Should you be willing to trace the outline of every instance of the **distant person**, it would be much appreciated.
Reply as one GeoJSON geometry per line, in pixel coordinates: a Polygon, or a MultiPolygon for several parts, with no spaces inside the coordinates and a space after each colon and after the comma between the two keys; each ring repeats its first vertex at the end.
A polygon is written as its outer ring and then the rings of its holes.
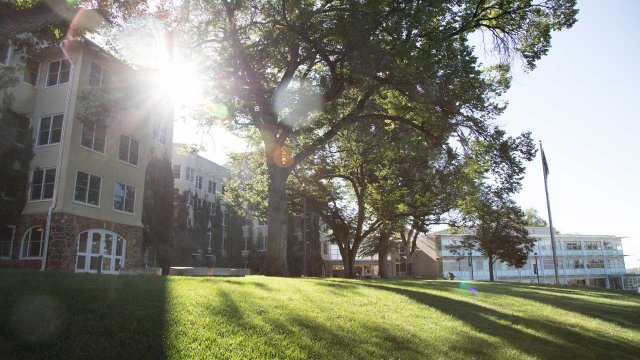
{"type": "Polygon", "coordinates": [[[449,272],[448,275],[448,279],[451,280],[455,280],[455,275],[451,272],[449,272]]]}

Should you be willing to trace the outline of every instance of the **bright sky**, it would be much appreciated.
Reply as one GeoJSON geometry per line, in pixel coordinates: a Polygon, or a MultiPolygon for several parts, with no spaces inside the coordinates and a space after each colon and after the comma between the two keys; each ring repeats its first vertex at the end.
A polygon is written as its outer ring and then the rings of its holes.
{"type": "MultiPolygon", "coordinates": [[[[500,121],[510,133],[531,130],[536,141],[542,140],[550,170],[549,188],[554,226],[562,232],[575,232],[585,234],[608,234],[626,237],[623,241],[626,267],[640,267],[640,166],[638,145],[640,137],[640,116],[637,109],[640,79],[638,60],[640,56],[640,1],[630,0],[607,1],[585,0],[578,3],[580,11],[577,24],[571,29],[554,35],[550,52],[532,73],[515,75],[512,87],[506,96],[510,105],[500,121]]],[[[523,191],[516,197],[522,207],[535,207],[546,219],[546,204],[540,156],[529,165],[523,191]]]]}
{"type": "MultiPolygon", "coordinates": [[[[600,234],[624,236],[623,246],[627,268],[640,266],[640,165],[638,160],[637,139],[640,134],[640,118],[634,106],[640,100],[637,89],[640,79],[637,63],[640,55],[640,1],[630,0],[607,1],[585,0],[579,2],[578,23],[571,29],[555,34],[549,54],[539,62],[537,70],[527,74],[520,72],[515,74],[512,88],[506,95],[510,105],[499,121],[512,134],[531,130],[536,141],[542,139],[550,169],[549,186],[554,226],[564,233],[600,234]]],[[[174,142],[204,143],[208,150],[202,156],[221,164],[225,163],[227,151],[244,151],[247,147],[244,141],[220,129],[211,129],[208,134],[194,134],[194,127],[187,124],[175,123],[174,142]]],[[[523,190],[516,198],[522,207],[534,207],[546,219],[546,203],[539,155],[536,160],[529,164],[523,190]]]]}

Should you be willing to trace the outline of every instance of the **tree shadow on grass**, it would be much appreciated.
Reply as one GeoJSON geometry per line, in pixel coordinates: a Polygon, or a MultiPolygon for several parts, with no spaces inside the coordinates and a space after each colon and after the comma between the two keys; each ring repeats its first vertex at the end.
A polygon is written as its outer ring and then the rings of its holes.
{"type": "MultiPolygon", "coordinates": [[[[345,320],[337,322],[318,319],[318,314],[311,314],[289,306],[285,311],[274,311],[270,308],[260,315],[260,320],[256,321],[255,314],[248,309],[259,308],[258,304],[254,304],[251,299],[243,299],[241,306],[235,297],[224,291],[220,291],[216,294],[219,298],[218,305],[212,313],[213,318],[222,318],[225,324],[230,324],[235,328],[227,334],[232,337],[239,334],[249,337],[253,334],[261,334],[258,341],[248,341],[242,344],[243,348],[233,350],[246,352],[243,354],[256,358],[347,359],[374,359],[383,358],[414,359],[433,358],[446,354],[447,358],[457,358],[466,359],[471,354],[483,357],[490,357],[491,353],[490,341],[471,333],[467,339],[458,338],[451,343],[436,342],[432,343],[426,342],[417,336],[421,329],[405,330],[399,324],[378,322],[375,317],[356,321],[345,320]]],[[[315,307],[317,312],[330,311],[330,308],[322,309],[315,307]]]]}
{"type": "Polygon", "coordinates": [[[530,287],[522,288],[517,286],[508,288],[492,286],[485,286],[479,285],[478,290],[484,293],[500,295],[515,296],[571,312],[581,314],[614,324],[623,327],[631,329],[636,329],[640,328],[640,303],[632,304],[619,303],[622,301],[632,299],[628,296],[614,297],[596,297],[597,301],[590,300],[591,293],[579,292],[578,293],[572,292],[564,296],[556,292],[556,288],[542,288],[530,287]]]}
{"type": "Polygon", "coordinates": [[[412,299],[426,306],[436,309],[453,317],[469,325],[478,331],[500,339],[515,348],[534,357],[551,358],[598,358],[635,359],[640,352],[640,347],[636,344],[626,342],[614,337],[578,331],[565,325],[561,322],[538,320],[501,312],[472,303],[430,293],[387,285],[383,283],[363,283],[362,285],[395,293],[412,299]],[[532,333],[525,331],[522,327],[529,329],[532,333]]]}
{"type": "Polygon", "coordinates": [[[44,273],[35,272],[3,271],[0,275],[0,350],[1,359],[166,359],[164,344],[166,301],[166,278],[150,276],[115,276],[48,272],[44,273]]]}

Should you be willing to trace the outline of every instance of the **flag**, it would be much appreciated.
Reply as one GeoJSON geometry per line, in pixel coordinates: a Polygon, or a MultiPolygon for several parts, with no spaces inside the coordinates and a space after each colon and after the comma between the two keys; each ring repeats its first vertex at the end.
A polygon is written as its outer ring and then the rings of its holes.
{"type": "Polygon", "coordinates": [[[545,180],[547,179],[549,173],[549,169],[545,154],[543,148],[542,150],[542,145],[540,145],[542,162],[543,167],[543,171],[545,180]]]}

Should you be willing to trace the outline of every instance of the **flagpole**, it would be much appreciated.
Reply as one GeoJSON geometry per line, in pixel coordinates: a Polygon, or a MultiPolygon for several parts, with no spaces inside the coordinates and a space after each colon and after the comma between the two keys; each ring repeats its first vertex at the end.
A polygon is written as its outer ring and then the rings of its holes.
{"type": "Polygon", "coordinates": [[[553,261],[554,268],[555,282],[556,286],[560,284],[559,277],[557,259],[555,242],[554,231],[552,220],[550,205],[549,195],[547,181],[548,171],[548,167],[542,146],[542,142],[540,141],[541,160],[542,160],[545,189],[547,205],[551,241],[553,261]]]}

